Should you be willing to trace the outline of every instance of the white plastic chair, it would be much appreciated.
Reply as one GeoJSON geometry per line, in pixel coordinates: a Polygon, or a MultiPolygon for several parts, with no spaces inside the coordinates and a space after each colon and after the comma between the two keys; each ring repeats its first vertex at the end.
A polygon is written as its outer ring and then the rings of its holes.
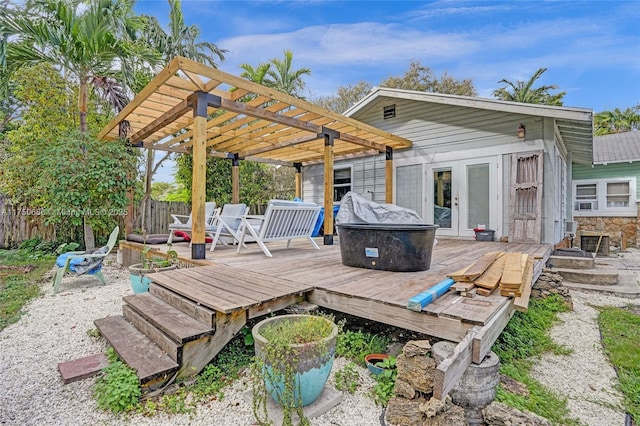
{"type": "Polygon", "coordinates": [[[248,214],[249,209],[244,203],[239,204],[225,204],[222,209],[221,213],[213,217],[212,224],[205,228],[205,233],[213,238],[210,249],[213,253],[218,242],[224,245],[228,245],[224,238],[225,237],[231,238],[234,245],[240,241],[242,229],[242,217],[248,214]]]}

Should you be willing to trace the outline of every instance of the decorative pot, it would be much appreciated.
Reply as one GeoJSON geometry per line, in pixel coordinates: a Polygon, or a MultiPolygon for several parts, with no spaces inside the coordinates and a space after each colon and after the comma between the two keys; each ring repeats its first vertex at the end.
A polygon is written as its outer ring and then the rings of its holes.
{"type": "Polygon", "coordinates": [[[130,280],[133,292],[136,294],[147,292],[151,281],[152,280],[145,275],[158,272],[162,272],[176,269],[178,265],[171,265],[163,267],[150,267],[144,268],[142,263],[129,266],[130,276],[130,280]]]}
{"type": "Polygon", "coordinates": [[[311,315],[292,315],[274,316],[266,319],[253,326],[252,333],[254,339],[256,356],[260,357],[262,364],[262,375],[266,390],[278,404],[290,408],[307,406],[315,401],[320,395],[330,374],[335,356],[335,350],[338,332],[338,327],[331,321],[323,317],[311,315]],[[300,336],[303,343],[287,343],[285,348],[281,351],[264,337],[262,333],[269,327],[285,327],[292,322],[310,321],[326,321],[328,331],[325,337],[312,341],[307,341],[301,332],[300,336]],[[293,395],[287,395],[287,390],[293,390],[293,395]]]}
{"type": "Polygon", "coordinates": [[[367,354],[364,359],[367,367],[371,374],[376,376],[382,373],[385,369],[375,364],[389,358],[389,354],[367,354]]]}

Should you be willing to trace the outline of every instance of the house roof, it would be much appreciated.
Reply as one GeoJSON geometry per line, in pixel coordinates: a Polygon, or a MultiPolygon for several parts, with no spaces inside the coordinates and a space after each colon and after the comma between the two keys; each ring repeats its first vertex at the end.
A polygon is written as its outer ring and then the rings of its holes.
{"type": "Polygon", "coordinates": [[[593,160],[593,164],[602,164],[634,162],[640,161],[640,131],[632,131],[627,132],[594,137],[593,160]]]}
{"type": "Polygon", "coordinates": [[[553,106],[513,102],[484,98],[465,96],[441,94],[390,88],[376,87],[368,95],[343,114],[350,117],[364,109],[377,98],[384,97],[472,108],[526,115],[531,116],[547,117],[555,119],[557,133],[569,152],[572,152],[572,161],[585,164],[591,164],[593,153],[593,113],[592,109],[553,106]]]}
{"type": "Polygon", "coordinates": [[[233,155],[250,160],[289,165],[324,161],[324,135],[330,134],[334,136],[333,152],[336,158],[365,153],[385,152],[387,146],[395,149],[411,147],[411,141],[278,91],[181,57],[175,57],[97,136],[108,141],[119,138],[120,123],[126,122],[129,126],[125,136],[132,145],[173,152],[191,152],[194,118],[194,93],[207,98],[207,145],[210,149],[209,155],[224,157],[233,155]]]}

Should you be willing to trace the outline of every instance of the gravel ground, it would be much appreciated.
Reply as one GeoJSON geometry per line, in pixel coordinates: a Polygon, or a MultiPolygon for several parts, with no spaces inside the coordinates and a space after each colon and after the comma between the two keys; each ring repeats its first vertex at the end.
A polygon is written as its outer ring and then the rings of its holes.
{"type": "MultiPolygon", "coordinates": [[[[43,295],[29,304],[21,320],[0,332],[0,383],[4,384],[0,396],[0,425],[122,425],[126,424],[147,425],[251,425],[254,421],[247,395],[250,386],[241,380],[226,390],[224,399],[199,406],[196,414],[146,417],[138,415],[116,416],[99,410],[92,395],[95,378],[63,385],[57,370],[57,363],[104,351],[107,347],[103,340],[90,337],[86,331],[95,328],[92,320],[121,313],[122,297],[131,293],[127,271],[115,263],[115,256],[110,257],[103,268],[110,285],[102,286],[92,277],[64,277],[59,294],[52,295],[50,280],[42,283],[43,295]]],[[[619,395],[614,389],[615,373],[603,354],[595,321],[596,311],[589,304],[618,306],[639,301],[596,294],[572,292],[575,311],[562,314],[562,323],[553,329],[553,337],[560,343],[575,350],[571,356],[545,356],[534,366],[534,375],[544,384],[569,398],[569,405],[572,415],[588,425],[624,425],[624,414],[619,408],[619,395]]],[[[362,385],[355,395],[344,394],[342,403],[322,416],[311,420],[312,425],[379,426],[381,411],[367,395],[374,383],[365,369],[360,369],[362,385]]],[[[342,367],[346,361],[337,358],[333,371],[342,367]]],[[[629,255],[640,259],[640,252],[632,251],[629,255]]]]}

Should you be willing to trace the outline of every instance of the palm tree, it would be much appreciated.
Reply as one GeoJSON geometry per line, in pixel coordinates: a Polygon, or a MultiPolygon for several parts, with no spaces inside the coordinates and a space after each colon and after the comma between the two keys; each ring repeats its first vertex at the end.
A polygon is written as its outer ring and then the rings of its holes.
{"type": "Polygon", "coordinates": [[[265,86],[273,88],[301,99],[306,99],[300,94],[304,88],[305,84],[302,78],[305,75],[311,75],[311,70],[307,67],[296,70],[292,70],[293,54],[289,49],[284,49],[284,59],[282,60],[275,58],[269,61],[270,66],[265,77],[263,82],[265,86]]]}
{"type": "Polygon", "coordinates": [[[544,72],[546,72],[547,68],[539,68],[527,82],[521,81],[514,83],[505,79],[500,80],[498,83],[502,83],[507,86],[494,90],[493,95],[499,99],[509,101],[525,103],[550,105],[559,106],[563,105],[562,99],[566,93],[564,91],[554,95],[548,92],[551,90],[556,90],[558,86],[552,85],[541,86],[533,89],[533,85],[537,79],[541,77],[544,72]]]}
{"type": "MultiPolygon", "coordinates": [[[[200,30],[196,25],[186,26],[181,8],[181,0],[168,0],[170,8],[168,31],[164,30],[157,19],[151,16],[142,16],[146,21],[146,28],[144,32],[145,41],[152,48],[156,50],[161,57],[161,65],[166,66],[175,56],[181,56],[217,68],[216,58],[223,62],[227,50],[221,49],[214,43],[198,40],[200,36],[200,30]]],[[[155,161],[154,151],[147,148],[145,180],[145,192],[141,201],[142,213],[141,226],[144,230],[146,221],[150,214],[149,201],[152,189],[151,185],[153,176],[164,161],[171,157],[171,152],[167,152],[159,160],[155,161]]]]}
{"type": "Polygon", "coordinates": [[[216,44],[205,41],[198,41],[200,34],[200,30],[196,25],[186,26],[184,22],[184,18],[182,13],[180,0],[168,0],[170,8],[168,32],[164,30],[156,18],[151,16],[144,16],[146,23],[145,38],[148,44],[159,52],[162,58],[162,62],[166,65],[176,56],[182,56],[207,65],[217,69],[216,57],[222,62],[227,51],[219,48],[216,44]]]}
{"type": "Polygon", "coordinates": [[[594,135],[599,136],[615,133],[619,133],[631,131],[637,131],[640,127],[640,114],[637,112],[640,111],[640,105],[633,108],[628,108],[623,111],[616,107],[613,111],[603,111],[596,114],[594,118],[595,131],[594,135]]]}
{"type": "MultiPolygon", "coordinates": [[[[89,91],[94,85],[104,95],[111,99],[117,109],[127,103],[124,85],[134,82],[133,65],[140,62],[154,63],[156,58],[154,52],[136,43],[134,36],[142,27],[143,21],[134,15],[132,10],[133,0],[93,0],[84,11],[77,7],[79,2],[46,0],[33,2],[28,1],[22,9],[0,8],[0,65],[3,85],[7,84],[11,74],[26,66],[44,62],[59,67],[63,73],[76,79],[79,88],[78,103],[80,133],[87,133],[88,129],[86,120],[89,91]]],[[[94,246],[93,231],[85,216],[84,226],[85,244],[88,249],[94,246]]],[[[86,155],[85,147],[80,147],[86,155]]]]}

